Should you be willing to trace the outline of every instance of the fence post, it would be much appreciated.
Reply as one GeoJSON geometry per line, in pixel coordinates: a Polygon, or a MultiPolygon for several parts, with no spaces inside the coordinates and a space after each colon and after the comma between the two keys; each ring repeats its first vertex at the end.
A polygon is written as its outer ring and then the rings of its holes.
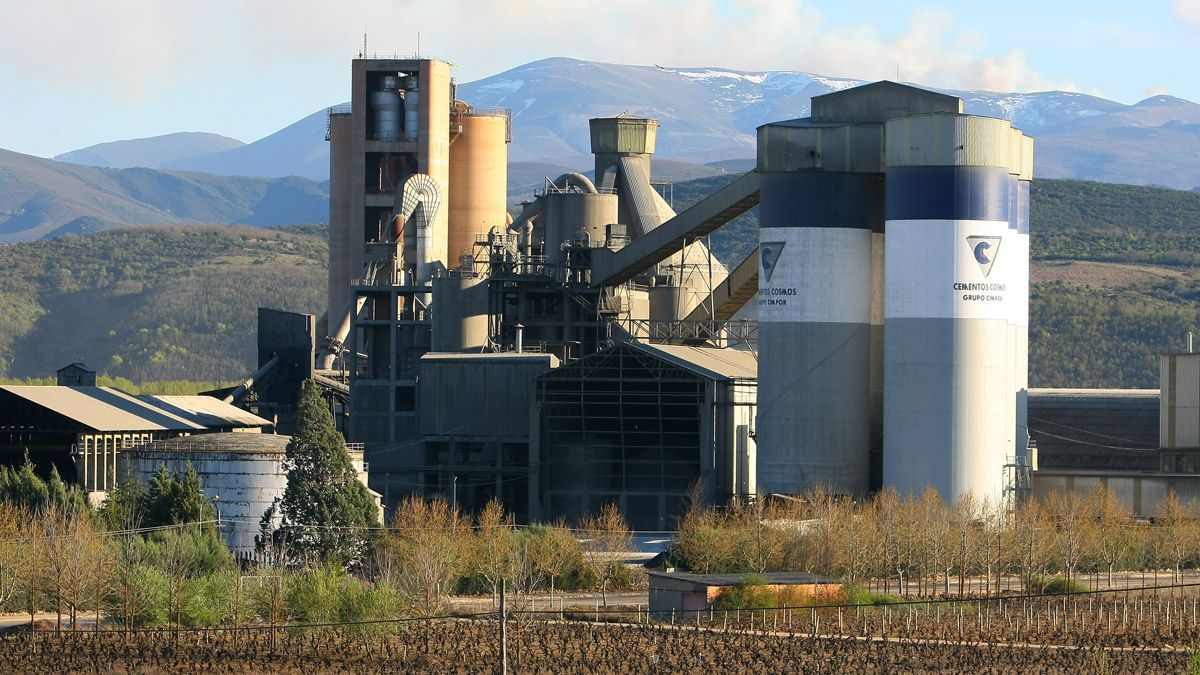
{"type": "Polygon", "coordinates": [[[508,671],[507,656],[507,633],[506,610],[506,583],[504,579],[501,579],[500,590],[500,608],[499,612],[500,626],[501,675],[507,675],[508,671]]]}

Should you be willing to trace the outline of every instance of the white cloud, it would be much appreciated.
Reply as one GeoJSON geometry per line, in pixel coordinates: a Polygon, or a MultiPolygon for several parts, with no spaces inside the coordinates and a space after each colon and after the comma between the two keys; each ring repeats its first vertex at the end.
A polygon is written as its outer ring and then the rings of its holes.
{"type": "Polygon", "coordinates": [[[1194,28],[1200,29],[1200,0],[1172,0],[1172,4],[1175,14],[1180,20],[1194,28]]]}
{"type": "MultiPolygon", "coordinates": [[[[559,55],[623,63],[808,71],[822,74],[870,79],[895,78],[938,86],[1011,90],[1062,87],[1033,70],[1021,51],[991,49],[979,31],[957,29],[949,12],[918,11],[899,35],[886,35],[869,23],[829,26],[813,2],[806,0],[609,0],[603,3],[548,3],[541,0],[362,0],[334,3],[323,0],[209,0],[205,2],[162,2],[158,0],[108,0],[102,3],[71,0],[30,0],[9,13],[0,28],[0,69],[100,93],[130,105],[180,86],[217,87],[222,79],[262,71],[264,82],[270,82],[269,71],[326,61],[340,67],[361,48],[363,30],[368,33],[368,51],[413,53],[419,30],[423,52],[459,63],[458,77],[466,82],[533,59],[559,55]]],[[[1200,6],[1200,0],[1176,0],[1176,11],[1200,6]]]]}
{"type": "Polygon", "coordinates": [[[1148,98],[1156,96],[1168,94],[1170,89],[1165,85],[1155,85],[1144,90],[1144,96],[1148,98]]]}

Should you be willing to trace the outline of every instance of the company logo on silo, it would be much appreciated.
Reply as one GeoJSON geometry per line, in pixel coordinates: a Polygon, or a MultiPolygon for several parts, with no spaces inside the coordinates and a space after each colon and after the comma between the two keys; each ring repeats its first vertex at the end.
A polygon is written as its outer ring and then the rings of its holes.
{"type": "Polygon", "coordinates": [[[979,265],[984,277],[988,277],[996,259],[1001,241],[1001,236],[968,236],[966,238],[975,260],[979,265]]]}
{"type": "Polygon", "coordinates": [[[764,242],[760,244],[760,262],[765,280],[768,284],[769,283],[786,242],[764,242]]]}

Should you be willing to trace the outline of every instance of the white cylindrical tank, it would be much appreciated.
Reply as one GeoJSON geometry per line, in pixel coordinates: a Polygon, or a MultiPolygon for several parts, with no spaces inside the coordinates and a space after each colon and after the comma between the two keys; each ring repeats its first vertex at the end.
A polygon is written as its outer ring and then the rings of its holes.
{"type": "Polygon", "coordinates": [[[1010,158],[1014,135],[1008,121],[941,112],[894,119],[886,122],[886,241],[884,323],[884,423],[883,484],[913,495],[932,485],[949,502],[968,494],[997,505],[1004,496],[1004,467],[1015,446],[1019,348],[1013,326],[1027,301],[1027,281],[1020,277],[1027,268],[1027,252],[1018,240],[1012,208],[1018,180],[1010,158]]]}
{"type": "Polygon", "coordinates": [[[758,318],[761,361],[758,382],[757,483],[760,493],[798,494],[822,486],[834,494],[862,497],[868,493],[872,415],[871,400],[871,345],[879,327],[871,325],[873,235],[883,229],[883,183],[878,174],[810,170],[761,173],[758,318]]]}
{"type": "Polygon", "coordinates": [[[291,437],[281,435],[232,432],[228,433],[200,434],[158,441],[123,452],[120,456],[120,480],[136,479],[145,483],[160,467],[165,466],[171,471],[183,473],[190,462],[199,476],[203,492],[210,499],[214,499],[221,516],[223,538],[234,553],[243,556],[254,554],[254,538],[260,531],[259,520],[277,497],[281,497],[286,486],[286,476],[282,467],[284,451],[291,437]]]}

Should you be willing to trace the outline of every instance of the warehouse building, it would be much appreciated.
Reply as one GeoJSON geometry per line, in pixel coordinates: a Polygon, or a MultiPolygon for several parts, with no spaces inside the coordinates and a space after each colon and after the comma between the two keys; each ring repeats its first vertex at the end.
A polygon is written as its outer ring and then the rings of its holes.
{"type": "Polygon", "coordinates": [[[757,360],[752,352],[729,349],[627,342],[546,373],[537,378],[537,444],[531,449],[530,464],[537,469],[538,481],[529,499],[532,519],[547,520],[562,517],[573,522],[611,502],[617,503],[632,528],[639,530],[667,530],[686,509],[689,490],[698,483],[705,503],[721,503],[755,494],[753,426],[756,408],[757,360]]]}

